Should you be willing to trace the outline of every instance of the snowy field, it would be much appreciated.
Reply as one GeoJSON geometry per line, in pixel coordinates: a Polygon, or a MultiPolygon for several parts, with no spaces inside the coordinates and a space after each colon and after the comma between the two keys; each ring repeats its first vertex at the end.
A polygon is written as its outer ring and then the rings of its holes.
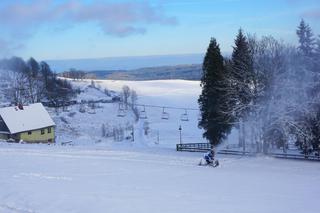
{"type": "Polygon", "coordinates": [[[177,153],[172,150],[159,148],[139,149],[132,149],[121,147],[108,148],[84,147],[67,147],[40,145],[12,145],[0,144],[0,151],[0,212],[58,212],[62,213],[79,212],[107,212],[112,213],[127,212],[152,213],[200,212],[239,213],[268,213],[272,212],[291,213],[319,213],[317,202],[320,191],[320,164],[300,161],[280,160],[265,157],[251,158],[237,158],[220,156],[221,166],[217,168],[201,167],[196,165],[199,158],[199,153],[177,153]]]}
{"type": "MultiPolygon", "coordinates": [[[[76,144],[92,144],[111,145],[114,139],[102,138],[101,128],[102,124],[108,125],[111,127],[116,126],[120,126],[124,127],[128,124],[133,124],[135,128],[135,136],[137,143],[132,144],[138,146],[144,145],[153,146],[160,141],[156,146],[175,148],[176,143],[179,143],[179,126],[182,126],[182,141],[192,143],[207,142],[202,137],[202,130],[198,128],[198,120],[199,114],[197,100],[201,90],[199,81],[170,80],[150,81],[125,81],[99,80],[95,82],[96,87],[100,87],[101,91],[88,87],[92,81],[83,81],[73,82],[74,86],[86,91],[78,96],[78,101],[87,100],[110,99],[102,92],[105,88],[119,92],[121,91],[123,86],[126,85],[137,92],[138,96],[138,104],[145,105],[160,106],[158,107],[145,107],[147,119],[142,119],[137,123],[134,122],[134,118],[132,113],[129,109],[125,117],[117,117],[119,107],[117,103],[113,103],[99,104],[99,107],[95,110],[95,114],[85,113],[79,113],[79,105],[73,106],[67,112],[51,113],[57,125],[57,130],[58,134],[57,141],[59,142],[72,141],[76,144]],[[143,125],[146,120],[149,124],[150,132],[146,137],[143,133],[143,125]],[[181,121],[181,115],[185,113],[185,108],[193,110],[187,110],[188,117],[188,121],[181,121]],[[163,107],[170,107],[163,110],[170,115],[168,120],[162,119],[163,107]],[[73,111],[76,114],[69,116],[73,111]],[[63,118],[63,123],[60,118],[63,118]]],[[[139,111],[144,111],[144,106],[138,106],[139,111]]]]}
{"type": "MultiPolygon", "coordinates": [[[[182,126],[182,142],[206,142],[201,136],[202,131],[197,128],[198,111],[188,111],[189,122],[179,120],[183,110],[166,109],[170,116],[169,120],[161,119],[162,108],[146,108],[151,134],[144,137],[142,126],[143,120],[135,124],[135,142],[125,141],[116,143],[111,139],[101,137],[101,124],[120,125],[134,122],[132,112],[121,118],[117,117],[118,104],[104,103],[97,108],[95,114],[79,112],[79,106],[72,106],[68,112],[50,112],[57,125],[57,145],[37,145],[0,143],[0,213],[43,213],[82,213],[92,212],[125,213],[129,212],[146,213],[210,212],[225,213],[319,213],[317,203],[320,192],[320,164],[306,161],[281,160],[268,157],[246,157],[218,156],[221,165],[216,168],[197,166],[202,153],[181,153],[175,151],[175,144],[179,142],[178,126],[182,126]],[[74,146],[61,146],[60,142],[73,141],[74,146]],[[157,131],[159,134],[159,144],[155,143],[157,131]]],[[[199,82],[172,80],[165,81],[130,82],[120,81],[103,81],[95,82],[101,87],[119,91],[124,84],[137,91],[140,104],[156,105],[183,108],[197,108],[197,101],[200,91],[199,82]]],[[[109,98],[99,91],[94,89],[88,89],[79,99],[109,98]]],[[[90,81],[74,83],[83,89],[89,85],[90,81]]]]}

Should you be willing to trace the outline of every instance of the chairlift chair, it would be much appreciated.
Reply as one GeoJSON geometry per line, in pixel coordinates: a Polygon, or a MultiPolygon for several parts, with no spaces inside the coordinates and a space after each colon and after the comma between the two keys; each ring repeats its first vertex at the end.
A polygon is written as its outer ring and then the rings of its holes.
{"type": "Polygon", "coordinates": [[[187,110],[185,110],[185,112],[181,115],[180,119],[182,120],[180,121],[189,121],[187,110]]]}
{"type": "Polygon", "coordinates": [[[165,108],[163,106],[163,110],[162,114],[161,119],[168,120],[169,118],[169,113],[167,112],[165,112],[165,108]]]}
{"type": "Polygon", "coordinates": [[[126,113],[124,109],[122,104],[120,103],[119,102],[118,112],[117,116],[120,117],[125,117],[126,115],[126,113]]]}
{"type": "Polygon", "coordinates": [[[145,106],[143,106],[143,110],[140,111],[140,113],[139,118],[142,119],[147,119],[147,114],[146,113],[145,106]]]}

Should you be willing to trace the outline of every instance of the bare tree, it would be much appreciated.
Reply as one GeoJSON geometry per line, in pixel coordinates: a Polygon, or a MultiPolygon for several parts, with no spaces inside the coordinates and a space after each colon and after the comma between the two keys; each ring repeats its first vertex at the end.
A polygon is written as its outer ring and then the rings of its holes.
{"type": "Polygon", "coordinates": [[[133,109],[137,102],[138,98],[138,96],[135,90],[131,90],[131,96],[130,94],[131,100],[131,105],[132,109],[133,109]]]}
{"type": "Polygon", "coordinates": [[[126,85],[122,87],[122,92],[123,102],[125,106],[126,111],[128,108],[128,102],[130,95],[130,88],[126,85]]]}

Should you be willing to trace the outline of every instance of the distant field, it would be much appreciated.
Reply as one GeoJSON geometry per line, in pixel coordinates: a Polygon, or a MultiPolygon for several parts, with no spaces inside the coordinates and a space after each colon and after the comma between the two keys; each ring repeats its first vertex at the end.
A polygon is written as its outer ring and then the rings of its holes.
{"type": "Polygon", "coordinates": [[[200,80],[201,76],[201,64],[195,64],[193,65],[179,65],[173,66],[151,67],[143,68],[132,70],[112,70],[110,71],[100,70],[88,72],[89,74],[93,74],[98,79],[124,80],[162,80],[171,79],[194,80],[200,80]]]}

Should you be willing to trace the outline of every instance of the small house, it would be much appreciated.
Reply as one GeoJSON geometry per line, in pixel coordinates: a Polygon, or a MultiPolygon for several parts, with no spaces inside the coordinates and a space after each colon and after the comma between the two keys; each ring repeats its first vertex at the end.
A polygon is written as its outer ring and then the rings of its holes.
{"type": "Polygon", "coordinates": [[[21,105],[13,107],[8,107],[0,108],[0,139],[7,140],[13,140],[18,142],[22,140],[22,141],[34,143],[51,143],[55,142],[55,124],[51,118],[49,114],[41,103],[36,103],[25,106],[21,105]]]}

